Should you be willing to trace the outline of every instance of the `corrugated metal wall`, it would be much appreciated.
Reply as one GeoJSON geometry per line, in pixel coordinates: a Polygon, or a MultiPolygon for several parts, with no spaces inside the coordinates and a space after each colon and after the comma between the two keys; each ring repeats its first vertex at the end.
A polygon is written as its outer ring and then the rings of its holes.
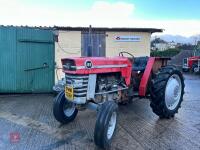
{"type": "Polygon", "coordinates": [[[54,83],[54,42],[53,33],[51,30],[47,30],[36,28],[11,27],[0,27],[0,71],[1,69],[0,76],[0,93],[35,93],[48,92],[52,91],[52,87],[54,83]]]}
{"type": "Polygon", "coordinates": [[[16,89],[16,69],[17,71],[16,64],[16,28],[8,27],[10,28],[4,27],[0,27],[0,92],[10,92],[14,89],[16,89]]]}

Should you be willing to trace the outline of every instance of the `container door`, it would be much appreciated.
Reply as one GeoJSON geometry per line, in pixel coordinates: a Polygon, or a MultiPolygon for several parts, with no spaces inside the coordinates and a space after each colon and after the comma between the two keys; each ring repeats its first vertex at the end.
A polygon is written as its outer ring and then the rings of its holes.
{"type": "Polygon", "coordinates": [[[0,76],[0,93],[10,93],[16,90],[16,51],[16,29],[13,27],[0,27],[0,71],[1,69],[0,76]]]}
{"type": "Polygon", "coordinates": [[[81,45],[82,49],[82,56],[88,56],[88,52],[90,51],[91,48],[91,55],[94,57],[104,57],[105,55],[105,32],[99,32],[93,31],[90,35],[88,31],[83,31],[82,34],[81,41],[82,41],[81,45]]]}
{"type": "Polygon", "coordinates": [[[52,32],[48,30],[26,29],[20,29],[18,30],[17,31],[17,64],[17,87],[16,91],[20,92],[32,93],[36,93],[51,92],[54,84],[54,47],[53,34],[52,32]]]}

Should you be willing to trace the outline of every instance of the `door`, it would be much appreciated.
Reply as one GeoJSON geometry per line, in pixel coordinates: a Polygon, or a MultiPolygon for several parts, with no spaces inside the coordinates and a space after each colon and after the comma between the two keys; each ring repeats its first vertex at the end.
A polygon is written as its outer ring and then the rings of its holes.
{"type": "Polygon", "coordinates": [[[0,78],[0,93],[11,93],[16,90],[16,69],[16,29],[13,27],[0,27],[0,71],[1,69],[0,78]]]}
{"type": "Polygon", "coordinates": [[[17,62],[16,60],[17,70],[17,84],[16,91],[26,93],[36,93],[51,92],[54,84],[54,44],[53,35],[52,31],[47,30],[27,29],[18,29],[17,32],[17,50],[16,54],[17,62]]]}
{"type": "Polygon", "coordinates": [[[91,51],[91,56],[96,57],[101,57],[105,56],[105,32],[102,32],[92,31],[90,35],[88,31],[82,31],[81,41],[82,56],[89,56],[89,52],[91,51]]]}

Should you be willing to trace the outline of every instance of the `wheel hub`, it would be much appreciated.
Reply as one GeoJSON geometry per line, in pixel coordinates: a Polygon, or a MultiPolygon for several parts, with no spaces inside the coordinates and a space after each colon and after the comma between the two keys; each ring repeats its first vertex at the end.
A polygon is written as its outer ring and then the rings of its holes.
{"type": "Polygon", "coordinates": [[[74,113],[75,109],[75,104],[66,100],[63,106],[63,110],[65,115],[68,117],[69,117],[74,113]]]}
{"type": "Polygon", "coordinates": [[[116,126],[116,122],[117,116],[116,112],[113,112],[109,122],[107,133],[107,138],[110,139],[111,139],[112,136],[114,132],[116,126]]]}
{"type": "Polygon", "coordinates": [[[174,90],[174,97],[177,97],[178,96],[179,86],[176,86],[174,90]]]}
{"type": "Polygon", "coordinates": [[[175,74],[171,76],[168,80],[165,91],[165,101],[166,105],[169,110],[174,110],[177,106],[178,105],[181,98],[182,86],[182,84],[179,76],[175,74]]]}
{"type": "Polygon", "coordinates": [[[199,71],[198,67],[195,67],[194,70],[195,73],[198,73],[199,71]]]}

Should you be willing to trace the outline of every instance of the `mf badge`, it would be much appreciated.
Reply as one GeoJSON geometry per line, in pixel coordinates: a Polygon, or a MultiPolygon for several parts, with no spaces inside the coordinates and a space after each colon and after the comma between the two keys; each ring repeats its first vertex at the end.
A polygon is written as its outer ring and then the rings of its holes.
{"type": "Polygon", "coordinates": [[[91,61],[90,60],[86,60],[85,63],[85,67],[89,69],[91,69],[93,65],[91,61]]]}

